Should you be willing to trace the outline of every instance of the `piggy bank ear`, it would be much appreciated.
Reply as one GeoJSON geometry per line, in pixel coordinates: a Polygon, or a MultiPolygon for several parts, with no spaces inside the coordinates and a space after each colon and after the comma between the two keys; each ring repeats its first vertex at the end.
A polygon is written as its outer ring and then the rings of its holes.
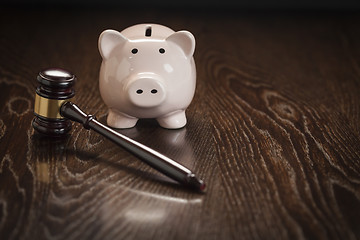
{"type": "Polygon", "coordinates": [[[179,31],[174,33],[165,39],[167,40],[166,41],[172,42],[176,44],[181,47],[181,48],[184,52],[186,56],[187,57],[191,57],[193,54],[195,50],[195,39],[193,35],[190,32],[186,31],[179,31]]]}
{"type": "Polygon", "coordinates": [[[120,32],[113,30],[104,30],[99,37],[98,45],[100,53],[103,59],[108,59],[113,49],[120,44],[121,44],[127,41],[127,38],[120,33],[120,32]]]}

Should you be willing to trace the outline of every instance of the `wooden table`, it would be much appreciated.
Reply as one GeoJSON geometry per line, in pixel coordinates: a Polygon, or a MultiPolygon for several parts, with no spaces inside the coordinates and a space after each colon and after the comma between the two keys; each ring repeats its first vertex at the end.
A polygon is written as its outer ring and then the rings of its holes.
{"type": "Polygon", "coordinates": [[[360,16],[358,12],[326,13],[289,12],[201,11],[150,9],[36,9],[24,10],[2,8],[0,18],[0,226],[0,239],[342,239],[360,239],[360,16]],[[179,130],[164,130],[154,120],[141,120],[135,128],[118,131],[159,151],[193,170],[207,183],[205,193],[197,193],[181,186],[147,166],[137,158],[93,132],[75,123],[70,137],[56,140],[42,137],[35,133],[31,126],[37,73],[44,68],[57,67],[68,69],[78,75],[76,102],[85,111],[96,115],[101,122],[106,122],[107,110],[98,92],[98,75],[101,59],[97,49],[97,39],[102,30],[109,28],[121,30],[131,25],[144,22],[154,22],[164,24],[176,30],[187,29],[196,36],[197,87],[195,97],[187,112],[189,125],[179,130]]]}

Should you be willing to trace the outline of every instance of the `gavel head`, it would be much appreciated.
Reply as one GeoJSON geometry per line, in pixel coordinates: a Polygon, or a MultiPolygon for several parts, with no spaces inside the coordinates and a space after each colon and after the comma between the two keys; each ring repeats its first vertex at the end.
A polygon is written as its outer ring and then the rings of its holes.
{"type": "Polygon", "coordinates": [[[65,70],[56,68],[48,69],[42,71],[38,74],[37,79],[40,85],[37,87],[35,99],[34,110],[35,117],[32,123],[32,125],[37,132],[50,136],[65,136],[71,129],[71,121],[61,116],[60,111],[61,105],[66,101],[71,101],[75,94],[73,87],[77,78],[73,74],[65,70]]]}

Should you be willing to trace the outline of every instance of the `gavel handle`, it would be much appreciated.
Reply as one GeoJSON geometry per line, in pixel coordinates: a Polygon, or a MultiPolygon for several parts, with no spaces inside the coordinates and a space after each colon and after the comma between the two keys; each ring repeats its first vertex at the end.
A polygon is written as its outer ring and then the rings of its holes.
{"type": "Polygon", "coordinates": [[[60,113],[63,117],[81,123],[87,129],[92,129],[130,152],[138,156],[141,160],[162,173],[178,182],[199,190],[204,190],[205,186],[204,182],[196,177],[190,170],[178,163],[154,150],[119,133],[97,121],[95,116],[85,114],[76,104],[69,102],[64,102],[60,109],[60,113]]]}

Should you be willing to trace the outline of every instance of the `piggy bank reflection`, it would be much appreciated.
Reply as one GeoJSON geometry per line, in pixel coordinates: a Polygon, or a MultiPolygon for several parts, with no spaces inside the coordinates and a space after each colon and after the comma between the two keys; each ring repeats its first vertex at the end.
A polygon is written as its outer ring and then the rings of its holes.
{"type": "Polygon", "coordinates": [[[99,80],[100,93],[103,100],[110,110],[107,119],[107,125],[116,128],[129,128],[134,127],[140,118],[155,118],[163,128],[175,129],[184,127],[187,123],[185,111],[193,99],[196,83],[196,70],[193,55],[195,48],[195,38],[190,32],[186,31],[175,32],[169,28],[158,24],[139,24],[127,28],[121,32],[113,30],[106,30],[99,36],[99,50],[103,60],[101,66],[99,80]]]}

